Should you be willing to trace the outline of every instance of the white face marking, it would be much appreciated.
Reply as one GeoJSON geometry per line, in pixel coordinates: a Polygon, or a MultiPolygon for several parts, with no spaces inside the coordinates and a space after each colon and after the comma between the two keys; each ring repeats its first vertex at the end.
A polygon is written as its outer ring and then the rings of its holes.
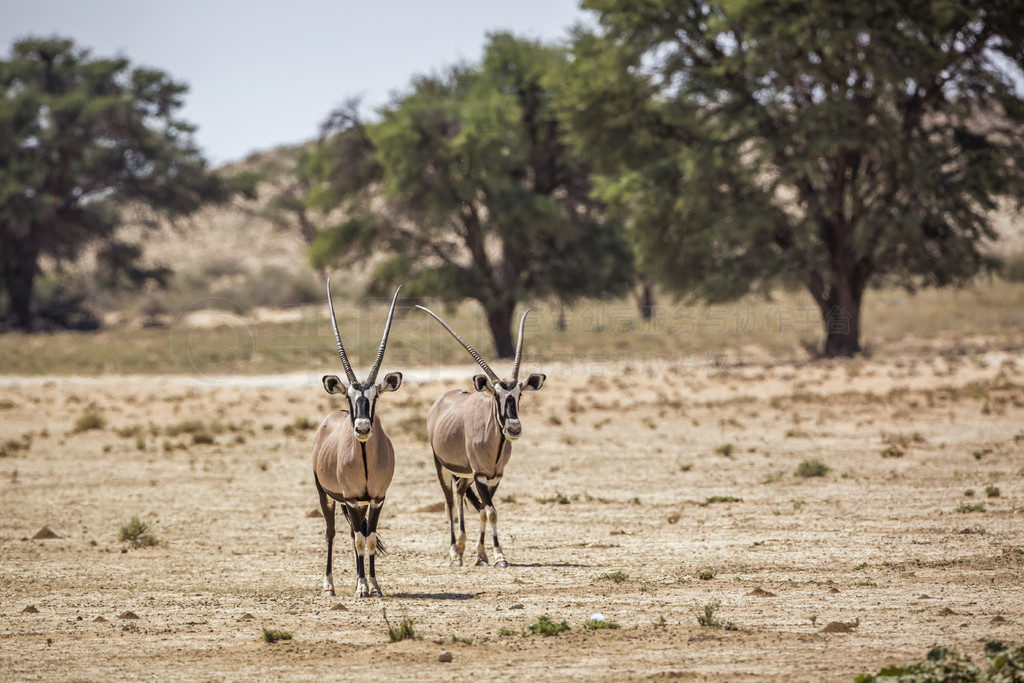
{"type": "Polygon", "coordinates": [[[355,401],[358,397],[363,396],[369,400],[372,403],[377,396],[377,390],[376,386],[372,385],[366,389],[361,391],[353,385],[350,385],[347,392],[349,399],[355,401]]]}

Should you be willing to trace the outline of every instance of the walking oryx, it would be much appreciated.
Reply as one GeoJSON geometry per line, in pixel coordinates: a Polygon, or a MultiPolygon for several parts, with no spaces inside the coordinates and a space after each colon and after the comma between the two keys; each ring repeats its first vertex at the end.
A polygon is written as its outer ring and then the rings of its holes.
{"type": "Polygon", "coordinates": [[[450,558],[451,566],[461,566],[466,542],[464,500],[467,496],[480,515],[481,526],[477,549],[477,566],[487,566],[488,560],[484,545],[487,522],[490,520],[496,567],[507,567],[508,563],[500,546],[497,531],[497,517],[493,502],[495,493],[511,454],[511,442],[520,437],[522,432],[518,409],[522,390],[540,390],[546,378],[545,374],[532,374],[520,384],[518,378],[523,346],[523,330],[528,310],[522,315],[511,381],[501,381],[478,353],[438,316],[422,306],[418,306],[437,320],[470,354],[486,374],[472,377],[476,393],[454,390],[446,392],[433,405],[428,415],[427,428],[439,480],[445,496],[451,536],[450,558]],[[456,510],[458,514],[459,536],[455,531],[456,510]],[[452,489],[459,500],[456,507],[452,489]],[[476,495],[471,487],[475,483],[476,495]]]}
{"type": "Polygon", "coordinates": [[[341,340],[333,307],[328,278],[327,287],[331,319],[338,350],[348,381],[347,385],[335,375],[326,375],[321,379],[328,394],[346,394],[350,409],[332,412],[326,417],[314,436],[313,451],[314,479],[326,524],[327,558],[323,587],[324,595],[335,595],[332,574],[332,556],[335,531],[335,501],[340,502],[350,527],[354,546],[357,576],[356,597],[382,596],[375,574],[375,554],[385,550],[376,533],[378,520],[395,467],[393,446],[375,412],[376,401],[381,393],[398,390],[402,382],[402,372],[388,373],[379,385],[374,383],[384,355],[397,299],[401,286],[395,292],[376,359],[364,383],[359,382],[351,367],[341,340]],[[369,586],[364,566],[364,556],[369,558],[369,586]]]}

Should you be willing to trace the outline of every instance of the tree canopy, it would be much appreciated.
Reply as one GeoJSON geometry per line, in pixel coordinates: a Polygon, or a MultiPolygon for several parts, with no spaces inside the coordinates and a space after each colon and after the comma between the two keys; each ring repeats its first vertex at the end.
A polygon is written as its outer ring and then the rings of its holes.
{"type": "Polygon", "coordinates": [[[824,352],[830,356],[852,355],[860,349],[860,306],[867,286],[891,283],[910,288],[961,283],[994,263],[981,246],[994,236],[988,217],[1000,195],[1020,199],[1024,186],[1023,85],[1024,5],[1007,0],[879,1],[847,3],[824,0],[584,0],[583,7],[597,13],[596,29],[577,29],[561,109],[577,142],[602,174],[595,193],[630,225],[645,264],[669,289],[718,302],[789,281],[805,287],[819,307],[826,333],[824,352]]]}
{"type": "Polygon", "coordinates": [[[512,319],[517,303],[527,297],[550,295],[564,300],[624,291],[632,279],[632,256],[616,220],[608,219],[590,195],[589,168],[567,145],[554,106],[554,91],[548,79],[562,67],[563,51],[505,34],[491,35],[481,65],[453,67],[439,74],[415,78],[410,90],[379,111],[378,121],[364,124],[350,108],[332,117],[333,129],[320,148],[322,186],[310,195],[322,210],[339,210],[344,220],[323,231],[311,249],[315,265],[380,257],[373,274],[378,287],[404,281],[410,294],[439,296],[447,300],[474,299],[483,306],[498,356],[513,355],[512,319]]]}
{"type": "Polygon", "coordinates": [[[14,43],[9,57],[0,63],[0,284],[7,300],[6,323],[25,330],[33,328],[33,288],[43,257],[58,261],[75,259],[90,244],[100,244],[98,261],[112,281],[136,283],[165,275],[164,271],[139,267],[140,247],[119,242],[116,232],[124,206],[146,207],[172,217],[189,214],[206,202],[228,198],[231,187],[209,169],[192,139],[193,126],[177,117],[187,87],[157,70],[131,66],[126,58],[96,58],[66,38],[28,38],[14,43]]]}

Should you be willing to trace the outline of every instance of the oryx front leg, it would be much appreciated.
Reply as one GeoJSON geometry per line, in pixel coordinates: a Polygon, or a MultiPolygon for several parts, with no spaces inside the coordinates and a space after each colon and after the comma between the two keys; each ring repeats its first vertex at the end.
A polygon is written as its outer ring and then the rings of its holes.
{"type": "Polygon", "coordinates": [[[509,567],[499,542],[497,527],[497,513],[492,501],[501,478],[500,476],[490,480],[481,477],[476,480],[476,487],[482,503],[481,516],[481,528],[479,553],[486,563],[486,557],[483,550],[483,546],[486,520],[490,522],[494,551],[495,567],[502,568],[509,567]]]}
{"type": "Polygon", "coordinates": [[[450,550],[451,567],[462,566],[466,543],[465,518],[464,512],[466,491],[472,483],[471,479],[453,477],[453,487],[455,494],[455,509],[450,516],[450,524],[452,545],[450,550]],[[456,534],[455,526],[456,516],[457,512],[458,533],[456,534]]]}
{"type": "Polygon", "coordinates": [[[351,527],[356,566],[357,579],[355,597],[361,598],[370,597],[365,570],[366,539],[365,528],[365,509],[357,505],[346,504],[345,511],[351,527]]]}
{"type": "Polygon", "coordinates": [[[379,543],[376,530],[379,517],[384,500],[371,502],[367,516],[366,529],[367,529],[366,552],[368,559],[369,570],[368,575],[370,597],[384,597],[375,576],[375,557],[379,549],[383,554],[383,545],[379,543]]]}

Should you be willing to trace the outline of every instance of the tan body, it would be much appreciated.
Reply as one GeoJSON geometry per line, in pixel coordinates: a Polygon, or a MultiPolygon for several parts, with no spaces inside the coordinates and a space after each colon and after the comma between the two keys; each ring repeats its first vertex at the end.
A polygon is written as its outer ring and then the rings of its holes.
{"type": "Polygon", "coordinates": [[[313,468],[319,484],[331,498],[343,502],[358,503],[372,501],[383,501],[393,476],[395,467],[394,450],[391,441],[384,432],[379,417],[375,416],[370,439],[365,442],[358,441],[354,436],[349,411],[339,410],[327,415],[315,434],[313,445],[313,468]]]}
{"type": "Polygon", "coordinates": [[[433,405],[428,415],[427,426],[429,441],[434,453],[448,469],[457,474],[480,476],[489,479],[501,477],[511,454],[511,441],[502,438],[501,429],[495,414],[494,401],[489,394],[477,392],[471,393],[460,390],[452,390],[443,394],[433,405]],[[497,450],[502,445],[500,456],[497,450]]]}

